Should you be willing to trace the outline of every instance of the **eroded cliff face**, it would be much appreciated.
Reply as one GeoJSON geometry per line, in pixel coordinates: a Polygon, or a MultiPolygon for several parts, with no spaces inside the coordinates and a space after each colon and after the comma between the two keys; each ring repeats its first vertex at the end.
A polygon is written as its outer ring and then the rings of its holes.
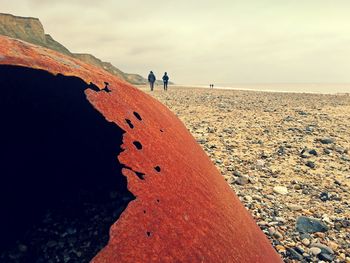
{"type": "Polygon", "coordinates": [[[0,13],[0,35],[4,35],[9,37],[18,39],[54,50],[66,55],[76,58],[86,63],[99,67],[112,74],[130,83],[135,84],[143,84],[147,83],[147,80],[141,76],[137,74],[133,74],[125,73],[110,63],[102,61],[94,56],[90,54],[76,54],[71,52],[65,47],[61,44],[52,38],[49,34],[45,34],[43,26],[39,19],[30,17],[22,17],[16,16],[9,14],[4,14],[0,13]]]}
{"type": "Polygon", "coordinates": [[[45,36],[43,27],[38,18],[24,17],[16,17],[11,15],[5,14],[0,14],[0,33],[7,36],[24,40],[25,41],[37,44],[41,43],[41,44],[45,43],[45,36]]]}
{"type": "Polygon", "coordinates": [[[50,35],[46,34],[42,25],[39,19],[30,17],[20,17],[7,14],[0,14],[0,34],[14,38],[23,40],[27,42],[42,46],[59,52],[64,54],[71,55],[70,51],[62,45],[53,39],[50,35]]]}

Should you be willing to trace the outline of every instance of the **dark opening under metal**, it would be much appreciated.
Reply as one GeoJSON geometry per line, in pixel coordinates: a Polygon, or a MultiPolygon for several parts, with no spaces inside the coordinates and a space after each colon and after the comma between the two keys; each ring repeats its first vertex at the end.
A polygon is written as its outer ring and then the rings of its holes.
{"type": "Polygon", "coordinates": [[[107,121],[87,100],[83,90],[90,87],[79,78],[60,75],[55,76],[45,71],[13,66],[0,66],[0,116],[1,120],[0,137],[0,207],[1,211],[0,222],[0,262],[50,262],[49,259],[58,259],[54,262],[88,262],[106,245],[109,238],[109,228],[119,217],[130,201],[136,198],[128,191],[126,178],[121,174],[122,165],[116,159],[121,150],[123,130],[116,125],[107,121]]]}

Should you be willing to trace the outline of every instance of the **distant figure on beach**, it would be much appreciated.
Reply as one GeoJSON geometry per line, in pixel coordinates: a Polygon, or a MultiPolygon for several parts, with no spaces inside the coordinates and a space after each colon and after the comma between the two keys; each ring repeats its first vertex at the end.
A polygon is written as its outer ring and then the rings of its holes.
{"type": "Polygon", "coordinates": [[[152,71],[151,70],[148,76],[148,80],[150,84],[150,88],[152,92],[154,88],[154,84],[156,80],[156,77],[152,71]]]}
{"type": "Polygon", "coordinates": [[[165,72],[163,78],[162,76],[164,87],[164,91],[167,91],[168,87],[169,75],[168,77],[167,72],[165,72]]]}
{"type": "Polygon", "coordinates": [[[214,88],[214,84],[210,84],[210,88],[214,88]]]}

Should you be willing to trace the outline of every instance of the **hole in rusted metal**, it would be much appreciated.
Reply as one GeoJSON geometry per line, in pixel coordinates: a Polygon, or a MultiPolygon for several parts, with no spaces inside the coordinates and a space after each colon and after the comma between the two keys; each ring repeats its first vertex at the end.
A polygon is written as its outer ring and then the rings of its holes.
{"type": "Polygon", "coordinates": [[[134,127],[134,126],[131,121],[132,120],[126,119],[125,120],[126,122],[131,129],[135,128],[134,127]]]}
{"type": "Polygon", "coordinates": [[[135,172],[135,173],[139,179],[144,180],[144,178],[145,174],[140,172],[135,172]]]}
{"type": "Polygon", "coordinates": [[[138,150],[141,150],[142,148],[142,144],[138,141],[134,141],[133,143],[138,150]]]}
{"type": "Polygon", "coordinates": [[[147,231],[146,233],[149,238],[151,236],[151,232],[147,231]]]}
{"type": "Polygon", "coordinates": [[[141,121],[142,119],[140,115],[138,114],[140,113],[134,112],[133,111],[134,116],[139,120],[141,121]]]}
{"type": "Polygon", "coordinates": [[[154,167],[154,169],[158,172],[162,171],[160,170],[162,169],[158,166],[154,167]]]}
{"type": "Polygon", "coordinates": [[[88,85],[79,78],[51,74],[42,70],[11,66],[0,66],[0,85],[2,89],[0,99],[1,125],[0,134],[0,159],[2,163],[0,167],[0,234],[0,262],[49,262],[53,259],[58,262],[65,262],[67,251],[76,251],[69,254],[70,262],[88,262],[108,243],[110,226],[117,220],[130,201],[136,198],[128,191],[126,178],[120,173],[124,166],[118,163],[116,156],[121,152],[123,130],[113,123],[107,121],[87,100],[84,91],[93,85],[88,85]]]}
{"type": "Polygon", "coordinates": [[[111,92],[111,91],[108,86],[109,86],[109,83],[108,82],[104,82],[105,86],[102,90],[108,93],[111,92]]]}

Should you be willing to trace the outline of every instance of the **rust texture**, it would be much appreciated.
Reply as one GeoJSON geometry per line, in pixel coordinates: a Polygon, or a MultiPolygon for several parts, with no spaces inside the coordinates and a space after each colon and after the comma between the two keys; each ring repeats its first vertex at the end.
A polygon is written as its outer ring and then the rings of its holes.
{"type": "Polygon", "coordinates": [[[105,116],[107,121],[113,122],[125,131],[122,146],[124,150],[120,155],[114,157],[128,168],[123,169],[123,174],[127,177],[129,190],[137,197],[129,205],[118,220],[111,226],[109,244],[91,261],[95,263],[111,262],[281,262],[281,260],[253,219],[230,188],[208,157],[179,119],[163,105],[151,97],[105,71],[50,50],[20,41],[0,36],[0,64],[23,66],[47,71],[56,74],[60,73],[69,76],[76,76],[88,83],[92,82],[101,89],[105,87],[104,82],[108,82],[111,92],[86,90],[86,97],[92,105],[105,116]]]}

